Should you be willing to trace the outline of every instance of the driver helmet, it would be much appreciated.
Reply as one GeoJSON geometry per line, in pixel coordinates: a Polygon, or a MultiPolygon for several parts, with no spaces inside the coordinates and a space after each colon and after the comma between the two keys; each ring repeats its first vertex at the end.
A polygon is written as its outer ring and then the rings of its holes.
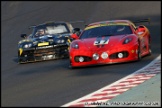
{"type": "Polygon", "coordinates": [[[38,31],[38,35],[44,35],[45,34],[44,29],[39,29],[38,31]]]}

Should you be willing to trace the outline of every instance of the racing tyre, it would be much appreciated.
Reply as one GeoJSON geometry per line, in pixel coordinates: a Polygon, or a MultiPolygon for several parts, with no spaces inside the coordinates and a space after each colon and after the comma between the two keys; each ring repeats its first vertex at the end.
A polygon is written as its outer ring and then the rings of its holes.
{"type": "Polygon", "coordinates": [[[18,64],[21,64],[22,61],[19,57],[18,60],[18,64]]]}
{"type": "Polygon", "coordinates": [[[27,60],[24,60],[19,58],[18,60],[18,64],[22,64],[27,63],[27,60]]]}
{"type": "Polygon", "coordinates": [[[138,54],[137,52],[138,56],[138,61],[140,61],[142,59],[141,54],[140,45],[139,43],[138,50],[138,54]]]}
{"type": "Polygon", "coordinates": [[[18,53],[18,64],[22,64],[27,62],[27,59],[25,58],[21,58],[20,54],[19,56],[19,51],[18,53]]]}
{"type": "Polygon", "coordinates": [[[18,50],[18,64],[21,64],[22,60],[20,57],[19,52],[18,50]]]}
{"type": "Polygon", "coordinates": [[[148,56],[151,56],[152,52],[151,48],[151,44],[149,42],[149,46],[147,47],[149,47],[149,51],[148,56]]]}
{"type": "Polygon", "coordinates": [[[70,69],[74,69],[73,68],[70,64],[68,68],[70,69]]]}

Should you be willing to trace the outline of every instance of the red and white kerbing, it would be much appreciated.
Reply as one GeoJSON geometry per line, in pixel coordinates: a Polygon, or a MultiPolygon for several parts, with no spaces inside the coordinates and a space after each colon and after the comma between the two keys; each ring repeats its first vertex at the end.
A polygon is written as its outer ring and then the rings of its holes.
{"type": "Polygon", "coordinates": [[[103,103],[108,101],[109,100],[110,100],[118,95],[119,95],[133,87],[137,86],[147,80],[153,77],[157,74],[161,72],[161,66],[160,68],[161,60],[161,55],[159,55],[156,59],[146,66],[139,70],[117,81],[111,84],[96,91],[90,94],[80,98],[74,101],[68,103],[62,106],[63,107],[94,107],[98,105],[96,105],[90,104],[95,102],[97,103],[101,102],[103,103]]]}

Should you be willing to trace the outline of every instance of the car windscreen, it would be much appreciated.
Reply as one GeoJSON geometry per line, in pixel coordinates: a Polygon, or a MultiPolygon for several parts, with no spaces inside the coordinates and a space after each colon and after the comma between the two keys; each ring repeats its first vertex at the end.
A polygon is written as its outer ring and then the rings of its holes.
{"type": "Polygon", "coordinates": [[[82,34],[81,34],[79,38],[82,39],[88,38],[92,38],[100,36],[112,36],[121,35],[128,34],[132,34],[132,31],[129,25],[111,25],[107,26],[100,26],[96,27],[92,28],[94,27],[87,29],[85,29],[82,34]]]}
{"type": "Polygon", "coordinates": [[[59,24],[53,23],[55,24],[50,24],[42,25],[38,26],[33,29],[33,35],[35,36],[39,35],[40,31],[41,31],[45,32],[42,34],[48,35],[49,34],[50,35],[55,34],[59,34],[70,33],[70,31],[67,26],[66,24],[62,23],[63,24],[59,24]]]}

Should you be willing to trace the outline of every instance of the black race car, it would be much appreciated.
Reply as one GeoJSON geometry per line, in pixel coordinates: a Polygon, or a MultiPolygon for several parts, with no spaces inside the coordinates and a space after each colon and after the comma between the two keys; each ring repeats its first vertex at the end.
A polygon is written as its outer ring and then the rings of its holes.
{"type": "Polygon", "coordinates": [[[45,23],[35,26],[33,26],[29,27],[33,29],[32,34],[31,33],[28,37],[26,34],[21,34],[21,38],[22,36],[23,40],[19,41],[18,46],[18,62],[21,63],[33,62],[38,61],[56,59],[69,57],[68,48],[70,43],[69,38],[72,33],[73,28],[71,23],[67,22],[55,22],[54,21],[45,23]]]}

